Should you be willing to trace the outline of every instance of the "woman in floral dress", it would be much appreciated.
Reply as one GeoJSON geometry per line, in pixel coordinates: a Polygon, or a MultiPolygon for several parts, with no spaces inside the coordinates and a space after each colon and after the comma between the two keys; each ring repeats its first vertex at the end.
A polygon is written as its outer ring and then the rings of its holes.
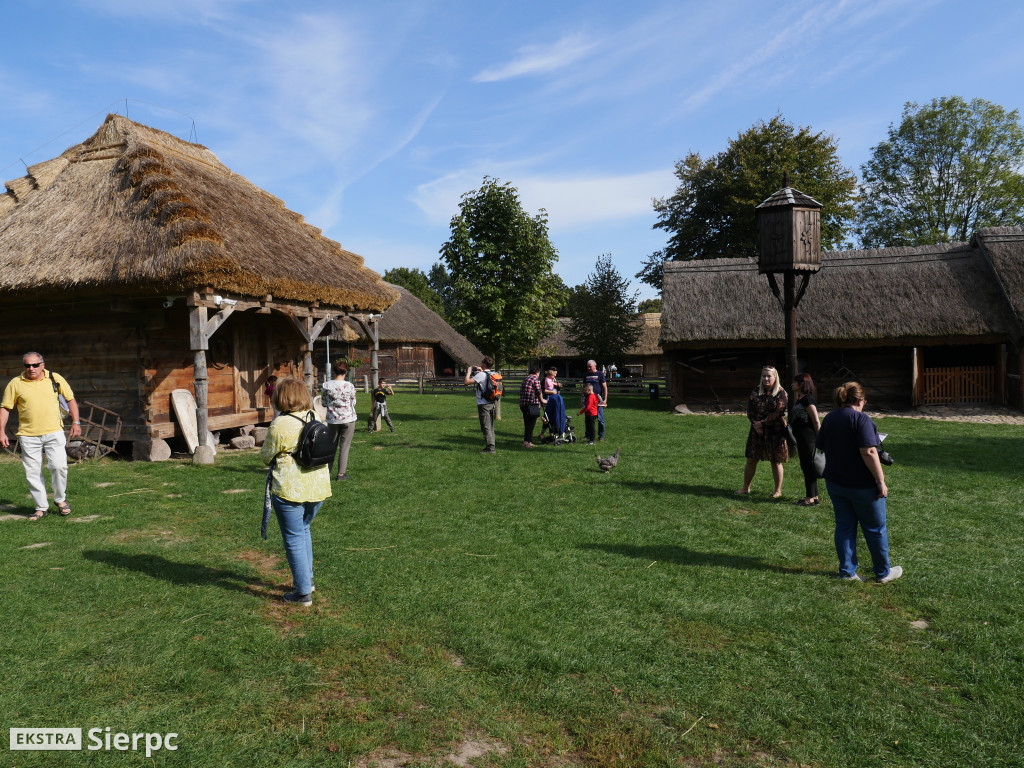
{"type": "Polygon", "coordinates": [[[748,418],[751,423],[745,450],[746,462],[742,487],[736,492],[741,495],[749,494],[759,461],[770,461],[772,468],[772,474],[775,484],[773,499],[782,496],[783,474],[783,463],[788,462],[789,454],[786,439],[786,426],[785,415],[788,409],[788,395],[780,385],[776,368],[766,365],[762,370],[759,386],[751,393],[748,405],[748,418]]]}

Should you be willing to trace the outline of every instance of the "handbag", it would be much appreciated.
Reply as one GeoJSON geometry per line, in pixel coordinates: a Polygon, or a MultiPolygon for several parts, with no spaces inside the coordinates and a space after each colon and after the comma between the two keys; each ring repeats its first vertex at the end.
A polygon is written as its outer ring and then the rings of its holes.
{"type": "Polygon", "coordinates": [[[812,459],[815,475],[819,478],[823,478],[826,464],[826,454],[819,449],[815,448],[812,459]]]}
{"type": "Polygon", "coordinates": [[[55,394],[56,394],[62,422],[70,413],[70,407],[68,402],[61,392],[57,383],[53,377],[52,372],[47,372],[50,379],[55,394]]]}
{"type": "Polygon", "coordinates": [[[785,430],[785,437],[788,449],[791,453],[797,449],[797,444],[795,436],[791,427],[788,422],[784,422],[785,430]]]}

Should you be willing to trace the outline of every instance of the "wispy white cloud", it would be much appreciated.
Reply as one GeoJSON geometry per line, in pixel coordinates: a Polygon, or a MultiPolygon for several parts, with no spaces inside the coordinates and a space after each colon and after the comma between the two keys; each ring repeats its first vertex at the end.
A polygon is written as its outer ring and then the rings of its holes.
{"type": "MultiPolygon", "coordinates": [[[[652,216],[652,199],[670,194],[675,189],[676,179],[670,168],[665,170],[621,175],[584,175],[560,177],[531,174],[505,174],[500,177],[510,179],[518,191],[525,210],[532,215],[542,208],[547,211],[550,229],[569,231],[602,222],[652,216]]],[[[480,186],[484,172],[466,168],[417,187],[413,200],[433,225],[447,224],[457,211],[462,194],[480,186]]]]}
{"type": "Polygon", "coordinates": [[[598,43],[587,39],[583,34],[575,34],[564,37],[556,43],[546,46],[531,45],[520,48],[516,57],[508,63],[485,69],[473,78],[473,82],[495,82],[528,75],[544,74],[560,70],[582,59],[597,47],[598,43]]]}
{"type": "Polygon", "coordinates": [[[910,4],[907,0],[841,0],[824,6],[816,2],[777,7],[772,18],[763,21],[757,28],[742,29],[727,45],[720,60],[733,62],[712,72],[703,85],[685,96],[679,111],[685,113],[700,109],[729,91],[769,90],[786,84],[811,81],[820,86],[860,68],[874,69],[893,58],[894,28],[910,25],[923,9],[935,1],[910,4]],[[779,29],[777,33],[757,44],[763,29],[779,29]],[[849,47],[844,41],[851,35],[857,35],[858,45],[849,47]]]}

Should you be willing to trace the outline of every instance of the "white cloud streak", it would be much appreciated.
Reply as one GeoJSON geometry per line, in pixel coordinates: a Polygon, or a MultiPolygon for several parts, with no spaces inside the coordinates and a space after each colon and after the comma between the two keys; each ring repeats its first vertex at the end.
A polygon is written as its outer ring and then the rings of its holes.
{"type": "MultiPolygon", "coordinates": [[[[542,207],[547,211],[551,230],[572,231],[600,223],[653,216],[651,202],[653,198],[671,194],[677,184],[671,169],[615,176],[587,176],[559,177],[523,174],[515,175],[512,182],[518,191],[524,210],[533,215],[542,207]]],[[[462,194],[479,186],[484,175],[483,171],[468,169],[452,173],[417,188],[413,200],[433,225],[446,225],[457,212],[462,194]]]]}
{"type": "Polygon", "coordinates": [[[545,74],[560,70],[584,58],[597,47],[597,43],[586,39],[581,33],[565,37],[553,45],[545,46],[525,46],[519,49],[518,56],[506,64],[485,69],[474,77],[472,81],[483,83],[501,81],[523,76],[545,74]]]}

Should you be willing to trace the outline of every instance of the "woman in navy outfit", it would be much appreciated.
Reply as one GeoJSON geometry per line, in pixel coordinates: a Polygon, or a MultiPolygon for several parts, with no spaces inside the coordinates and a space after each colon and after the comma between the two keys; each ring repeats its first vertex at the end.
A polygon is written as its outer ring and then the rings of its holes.
{"type": "Polygon", "coordinates": [[[827,491],[832,501],[835,517],[835,545],[839,561],[839,578],[851,581],[863,580],[857,573],[856,534],[860,525],[872,559],[873,570],[877,582],[885,583],[899,579],[903,572],[902,566],[890,566],[886,522],[886,500],[888,492],[877,448],[880,442],[876,425],[863,411],[866,402],[864,390],[858,382],[848,382],[836,388],[834,395],[835,409],[826,416],[817,437],[817,447],[826,453],[825,479],[827,491]]]}

